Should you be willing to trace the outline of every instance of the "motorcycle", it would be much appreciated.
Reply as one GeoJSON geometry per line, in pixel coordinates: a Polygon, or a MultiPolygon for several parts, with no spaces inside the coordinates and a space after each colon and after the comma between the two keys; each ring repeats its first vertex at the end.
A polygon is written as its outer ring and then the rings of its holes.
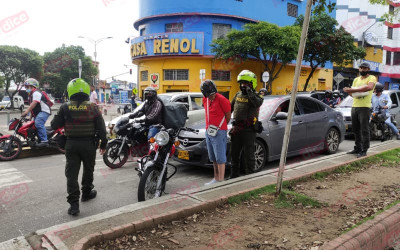
{"type": "Polygon", "coordinates": [[[147,140],[147,136],[149,128],[139,123],[130,123],[128,117],[124,117],[119,120],[116,124],[113,129],[117,136],[117,138],[112,140],[107,143],[106,150],[103,156],[104,163],[112,169],[120,168],[126,163],[129,155],[142,157],[142,156],[148,154],[150,146],[147,140]]]}
{"type": "MultiPolygon", "coordinates": [[[[379,107],[378,112],[374,113],[372,113],[369,126],[370,128],[370,134],[371,140],[381,140],[382,142],[387,140],[391,140],[394,134],[390,128],[385,122],[387,118],[386,114],[383,112],[381,107],[379,107]]],[[[391,121],[396,127],[396,122],[395,122],[393,117],[391,114],[390,119],[391,117],[391,121]]]]}
{"type": "MultiPolygon", "coordinates": [[[[1,135],[0,140],[0,160],[9,161],[16,159],[20,154],[22,150],[22,147],[29,147],[32,149],[36,149],[37,141],[38,143],[37,129],[34,122],[24,117],[20,117],[20,119],[16,118],[11,119],[9,123],[9,131],[14,130],[14,134],[5,135],[1,135]],[[19,139],[22,138],[23,140],[19,139]]],[[[64,154],[65,150],[64,148],[66,139],[63,127],[53,130],[49,127],[46,127],[49,147],[55,148],[60,152],[64,154]]]]}
{"type": "Polygon", "coordinates": [[[136,169],[140,178],[138,189],[138,200],[139,202],[159,197],[161,196],[165,189],[166,183],[177,171],[176,166],[168,163],[168,159],[174,155],[176,149],[175,147],[179,145],[179,141],[175,140],[182,130],[198,133],[200,131],[189,128],[180,128],[176,130],[171,128],[167,129],[162,125],[158,125],[160,131],[155,137],[150,139],[150,142],[154,143],[154,148],[145,156],[138,160],[139,163],[136,169]],[[168,166],[173,167],[173,173],[168,176],[168,166]]]}

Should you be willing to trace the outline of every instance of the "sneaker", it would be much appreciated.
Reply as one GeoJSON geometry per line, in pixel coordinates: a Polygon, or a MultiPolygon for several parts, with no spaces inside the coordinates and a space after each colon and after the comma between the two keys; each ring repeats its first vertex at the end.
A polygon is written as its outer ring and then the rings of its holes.
{"type": "Polygon", "coordinates": [[[70,208],[68,210],[68,214],[75,216],[79,214],[80,213],[79,206],[79,202],[74,202],[70,204],[70,208]]]}
{"type": "Polygon", "coordinates": [[[361,152],[359,151],[354,149],[352,150],[347,152],[346,154],[358,154],[361,152]]]}
{"type": "Polygon", "coordinates": [[[366,151],[361,151],[361,152],[357,154],[357,158],[365,157],[367,155],[366,151]]]}
{"type": "Polygon", "coordinates": [[[210,181],[211,182],[205,183],[205,186],[213,184],[218,182],[219,181],[215,180],[215,178],[210,181]]]}
{"type": "Polygon", "coordinates": [[[97,196],[97,192],[96,190],[92,190],[88,193],[83,193],[81,199],[82,202],[87,201],[91,199],[93,199],[97,196]]]}
{"type": "Polygon", "coordinates": [[[42,148],[47,147],[49,147],[49,143],[47,142],[41,142],[37,144],[36,143],[36,147],[42,148]]]}

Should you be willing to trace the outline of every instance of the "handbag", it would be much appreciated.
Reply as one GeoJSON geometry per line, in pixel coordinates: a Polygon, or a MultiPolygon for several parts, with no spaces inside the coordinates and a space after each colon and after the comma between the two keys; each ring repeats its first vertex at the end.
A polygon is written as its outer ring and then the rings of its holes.
{"type": "Polygon", "coordinates": [[[208,101],[208,97],[207,99],[207,118],[209,126],[207,130],[207,134],[210,136],[214,137],[216,136],[218,131],[222,125],[225,119],[225,115],[223,118],[220,123],[218,127],[214,125],[211,125],[209,122],[209,109],[210,107],[208,101]]]}

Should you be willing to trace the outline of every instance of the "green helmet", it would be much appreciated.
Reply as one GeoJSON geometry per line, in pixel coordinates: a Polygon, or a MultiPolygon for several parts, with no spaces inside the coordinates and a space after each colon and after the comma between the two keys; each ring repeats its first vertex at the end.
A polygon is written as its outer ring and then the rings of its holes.
{"type": "Polygon", "coordinates": [[[238,82],[243,81],[251,82],[252,84],[253,89],[256,89],[257,85],[257,79],[256,75],[252,72],[248,70],[244,70],[240,72],[237,78],[237,80],[238,82]]]}
{"type": "Polygon", "coordinates": [[[90,88],[89,84],[84,81],[84,80],[80,78],[77,78],[70,81],[67,86],[68,97],[71,98],[71,96],[75,95],[76,94],[86,94],[88,97],[90,94],[90,88]]]}
{"type": "Polygon", "coordinates": [[[25,86],[32,86],[36,88],[39,88],[39,83],[36,79],[32,78],[27,79],[24,83],[25,86]]]}

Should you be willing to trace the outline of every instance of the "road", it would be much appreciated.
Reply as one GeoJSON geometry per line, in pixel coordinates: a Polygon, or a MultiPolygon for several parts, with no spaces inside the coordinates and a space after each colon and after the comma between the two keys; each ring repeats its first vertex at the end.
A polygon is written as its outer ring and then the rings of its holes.
{"type": "MultiPolygon", "coordinates": [[[[104,164],[101,156],[97,155],[95,171],[95,188],[98,192],[97,198],[81,204],[80,208],[81,212],[79,217],[72,217],[67,214],[68,205],[66,201],[66,179],[64,175],[65,155],[58,155],[44,156],[22,159],[0,163],[0,225],[0,242],[58,224],[93,215],[137,202],[137,188],[139,179],[134,168],[137,163],[129,162],[120,169],[111,170],[104,164]]],[[[166,193],[172,193],[180,188],[190,185],[202,186],[214,177],[211,169],[187,166],[178,163],[178,172],[168,183],[166,193]]],[[[347,140],[340,145],[339,152],[347,151],[353,148],[354,141],[347,140]]],[[[264,170],[278,167],[279,161],[269,163],[264,170]]],[[[299,158],[291,159],[286,162],[296,162],[299,158]]],[[[375,141],[370,144],[380,143],[375,141]]]]}

